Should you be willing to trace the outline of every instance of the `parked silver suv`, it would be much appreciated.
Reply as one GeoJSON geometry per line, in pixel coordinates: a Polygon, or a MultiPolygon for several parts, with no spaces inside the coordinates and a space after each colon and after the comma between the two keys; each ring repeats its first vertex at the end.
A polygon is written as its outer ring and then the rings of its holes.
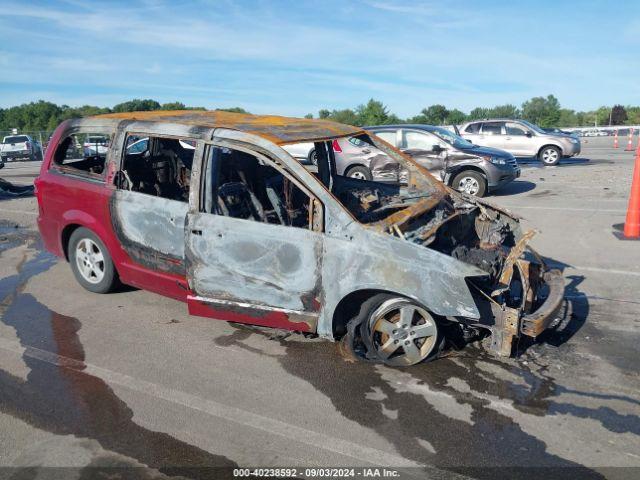
{"type": "Polygon", "coordinates": [[[574,156],[579,154],[581,150],[580,140],[569,135],[546,132],[536,125],[523,120],[503,119],[493,119],[468,122],[462,125],[459,130],[460,135],[477,145],[496,148],[505,150],[517,157],[537,157],[545,166],[552,166],[558,164],[561,158],[574,156]]]}

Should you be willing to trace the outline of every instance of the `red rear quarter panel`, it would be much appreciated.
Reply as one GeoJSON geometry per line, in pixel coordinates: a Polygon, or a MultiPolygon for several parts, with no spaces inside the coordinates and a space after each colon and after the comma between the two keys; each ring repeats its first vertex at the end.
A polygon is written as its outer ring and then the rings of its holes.
{"type": "MultiPolygon", "coordinates": [[[[64,233],[67,227],[82,226],[92,230],[104,243],[123,282],[130,285],[146,289],[181,300],[186,301],[187,288],[186,279],[182,276],[152,271],[134,263],[122,247],[113,229],[111,218],[111,199],[115,192],[115,188],[110,181],[106,182],[84,178],[65,173],[52,166],[54,154],[60,142],[65,138],[71,123],[65,120],[55,131],[49,143],[40,173],[35,182],[39,211],[37,223],[45,248],[56,256],[65,257],[64,233]]],[[[112,177],[112,166],[109,164],[108,180],[112,177]]]]}

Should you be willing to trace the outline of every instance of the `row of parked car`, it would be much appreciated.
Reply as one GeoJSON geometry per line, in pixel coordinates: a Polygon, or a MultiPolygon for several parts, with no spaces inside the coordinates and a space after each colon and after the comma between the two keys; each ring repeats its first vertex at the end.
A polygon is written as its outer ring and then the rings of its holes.
{"type": "MultiPolygon", "coordinates": [[[[4,167],[5,162],[12,161],[42,161],[45,148],[40,142],[29,135],[24,134],[5,136],[0,145],[0,168],[4,167]]],[[[87,136],[85,141],[73,146],[76,151],[87,157],[97,155],[106,154],[108,147],[108,138],[101,136],[87,136]]]]}
{"type": "MultiPolygon", "coordinates": [[[[469,122],[461,126],[441,127],[419,124],[383,125],[364,127],[369,131],[410,156],[418,163],[437,176],[446,184],[462,192],[481,197],[500,188],[519,177],[520,171],[516,157],[537,157],[544,166],[556,166],[561,159],[577,155],[581,152],[580,139],[573,135],[554,131],[550,132],[526,121],[506,119],[492,119],[469,122]]],[[[385,153],[355,138],[334,140],[333,148],[338,174],[357,179],[384,181],[396,181],[402,172],[394,173],[393,163],[385,153]]],[[[315,164],[317,159],[313,143],[302,143],[283,147],[294,157],[315,164]]]]}
{"type": "Polygon", "coordinates": [[[41,144],[30,136],[28,135],[11,135],[4,137],[0,146],[0,168],[4,167],[5,161],[24,160],[30,160],[39,161],[43,159],[43,150],[41,144]]]}
{"type": "MultiPolygon", "coordinates": [[[[442,127],[418,124],[383,125],[366,127],[366,129],[407,154],[446,184],[464,193],[481,197],[506,185],[521,175],[516,157],[536,157],[546,166],[557,165],[561,159],[579,154],[581,148],[580,139],[575,135],[553,129],[544,129],[523,120],[493,119],[468,122],[460,126],[442,127]]],[[[406,176],[384,152],[356,138],[335,139],[332,144],[336,162],[337,174],[357,179],[396,182],[406,176]]],[[[13,135],[4,138],[0,150],[0,169],[4,164],[3,160],[42,160],[42,145],[28,135],[13,135]]],[[[88,136],[71,148],[84,157],[105,154],[108,149],[108,138],[100,136],[88,136]]],[[[317,164],[317,156],[313,143],[301,143],[284,146],[290,154],[311,164],[317,164]]]]}

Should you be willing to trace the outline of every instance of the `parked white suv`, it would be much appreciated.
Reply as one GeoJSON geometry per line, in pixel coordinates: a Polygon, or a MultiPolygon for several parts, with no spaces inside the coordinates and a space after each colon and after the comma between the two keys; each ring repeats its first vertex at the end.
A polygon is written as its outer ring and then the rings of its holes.
{"type": "Polygon", "coordinates": [[[20,160],[35,160],[39,161],[43,159],[43,154],[41,145],[29,135],[11,135],[9,136],[5,136],[0,146],[0,162],[20,160]]]}
{"type": "Polygon", "coordinates": [[[492,119],[467,122],[460,127],[460,135],[477,145],[505,150],[517,157],[537,157],[545,166],[552,166],[558,164],[561,158],[571,157],[579,154],[581,150],[580,140],[570,135],[546,132],[536,125],[523,120],[503,119],[492,119]]]}

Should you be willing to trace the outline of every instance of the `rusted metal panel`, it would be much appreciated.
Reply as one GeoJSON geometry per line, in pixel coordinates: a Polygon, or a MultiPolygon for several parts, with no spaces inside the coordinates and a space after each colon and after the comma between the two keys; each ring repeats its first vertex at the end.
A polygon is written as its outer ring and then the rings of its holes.
{"type": "Polygon", "coordinates": [[[534,230],[529,230],[520,238],[516,244],[510,251],[504,263],[503,269],[499,280],[499,284],[507,288],[511,282],[514,267],[517,261],[524,252],[527,246],[527,244],[537,232],[534,230]]]}
{"type": "Polygon", "coordinates": [[[183,202],[126,190],[116,190],[112,196],[111,205],[111,216],[114,230],[125,250],[133,260],[147,267],[173,273],[185,274],[184,257],[185,234],[184,230],[188,204],[183,202]]]}
{"type": "Polygon", "coordinates": [[[210,128],[227,128],[257,135],[279,145],[309,141],[316,141],[346,136],[351,136],[365,133],[362,129],[325,120],[292,118],[272,115],[255,115],[218,111],[200,111],[188,110],[186,111],[161,111],[116,113],[89,117],[90,119],[105,120],[112,119],[157,122],[170,122],[185,125],[200,126],[210,128]]]}
{"type": "Polygon", "coordinates": [[[524,315],[521,329],[524,334],[534,337],[539,335],[558,317],[558,313],[562,307],[564,295],[564,278],[559,270],[551,270],[544,273],[543,278],[549,289],[549,295],[541,306],[534,312],[524,315]]]}
{"type": "Polygon", "coordinates": [[[487,275],[484,271],[422,246],[353,223],[348,230],[347,238],[325,236],[325,252],[323,268],[324,302],[323,311],[318,323],[318,334],[331,338],[333,313],[340,300],[353,291],[373,289],[392,292],[414,299],[439,316],[459,316],[476,319],[480,316],[465,280],[467,276],[487,275]]]}
{"type": "Polygon", "coordinates": [[[322,235],[305,229],[275,225],[203,213],[190,215],[187,249],[190,287],[198,296],[273,307],[302,312],[317,313],[322,303],[322,235]]]}
{"type": "Polygon", "coordinates": [[[500,356],[509,357],[512,352],[513,339],[519,337],[520,310],[512,308],[492,304],[495,314],[495,323],[491,330],[491,341],[490,350],[500,356]]]}
{"type": "Polygon", "coordinates": [[[435,194],[432,196],[421,200],[404,209],[389,215],[388,217],[372,226],[382,231],[384,231],[393,226],[400,228],[410,219],[420,215],[432,209],[443,199],[444,195],[442,194],[435,194]]]}

